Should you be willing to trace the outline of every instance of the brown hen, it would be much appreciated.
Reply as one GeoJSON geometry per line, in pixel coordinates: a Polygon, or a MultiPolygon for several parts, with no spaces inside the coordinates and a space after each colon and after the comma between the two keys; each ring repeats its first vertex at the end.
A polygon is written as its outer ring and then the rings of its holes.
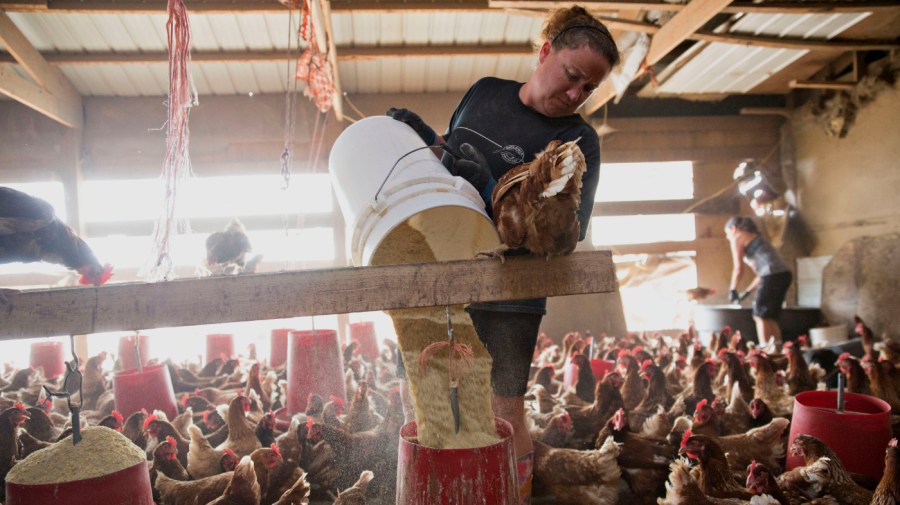
{"type": "Polygon", "coordinates": [[[492,193],[492,204],[494,220],[502,243],[498,248],[478,254],[502,258],[506,250],[523,248],[535,255],[547,257],[569,254],[573,251],[580,236],[580,224],[576,214],[581,198],[582,176],[586,168],[584,157],[577,143],[579,139],[565,143],[553,139],[534,160],[510,170],[500,178],[492,193]]]}

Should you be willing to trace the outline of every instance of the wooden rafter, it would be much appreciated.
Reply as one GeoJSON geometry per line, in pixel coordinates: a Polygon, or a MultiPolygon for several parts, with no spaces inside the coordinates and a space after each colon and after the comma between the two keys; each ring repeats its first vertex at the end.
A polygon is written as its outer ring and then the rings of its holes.
{"type": "MultiPolygon", "coordinates": [[[[166,12],[167,0],[20,0],[14,1],[0,2],[0,9],[11,11],[28,12],[53,12],[57,13],[72,12],[113,13],[155,13],[166,12]]],[[[392,12],[488,10],[488,0],[420,1],[340,0],[332,3],[331,11],[346,12],[392,12]]],[[[216,13],[254,13],[286,12],[287,8],[276,0],[192,0],[189,7],[191,12],[216,13]]]]}
{"type": "MultiPolygon", "coordinates": [[[[872,0],[868,1],[848,0],[767,1],[760,3],[750,0],[736,0],[720,11],[726,13],[801,14],[847,12],[868,12],[900,9],[895,0],[872,0]]],[[[686,4],[657,1],[628,0],[610,1],[513,0],[490,0],[489,5],[494,8],[529,9],[541,9],[548,10],[578,5],[596,12],[634,9],[676,12],[686,9],[686,4]]]]}
{"type": "MultiPolygon", "coordinates": [[[[532,45],[515,45],[463,46],[386,46],[363,48],[336,48],[338,62],[390,58],[444,57],[449,55],[462,57],[475,56],[517,56],[533,54],[532,45]]],[[[43,53],[44,59],[52,64],[75,65],[103,65],[107,64],[124,65],[132,64],[165,63],[168,57],[164,50],[154,52],[115,52],[91,53],[77,52],[43,53]]],[[[190,55],[194,64],[214,63],[228,63],[274,61],[284,61],[287,56],[284,51],[243,51],[213,52],[195,51],[190,55]]],[[[0,62],[14,62],[13,56],[0,53],[0,62]]]]}
{"type": "MultiPolygon", "coordinates": [[[[702,26],[732,2],[729,0],[692,0],[653,35],[645,60],[646,66],[651,66],[657,63],[679,44],[686,40],[702,26]]],[[[585,104],[582,108],[581,114],[587,116],[592,114],[616,95],[611,79],[606,79],[585,104]]]]}
{"type": "Polygon", "coordinates": [[[83,113],[81,96],[65,75],[57,68],[49,64],[32,45],[5,12],[0,11],[0,44],[6,47],[13,59],[21,66],[34,82],[28,80],[18,74],[9,63],[0,64],[0,93],[20,102],[69,127],[81,128],[83,124],[83,113]]]}
{"type": "Polygon", "coordinates": [[[610,251],[592,251],[557,258],[513,257],[502,263],[485,259],[358,268],[346,268],[178,280],[161,283],[113,284],[97,288],[64,288],[8,293],[0,301],[0,340],[4,339],[145,329],[227,322],[372,311],[409,307],[426,307],[468,303],[614,291],[618,285],[610,251]]]}

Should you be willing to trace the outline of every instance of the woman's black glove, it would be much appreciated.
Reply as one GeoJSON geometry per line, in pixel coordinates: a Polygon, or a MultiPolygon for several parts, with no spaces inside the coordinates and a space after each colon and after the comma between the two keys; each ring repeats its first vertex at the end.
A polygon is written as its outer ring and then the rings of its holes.
{"type": "Polygon", "coordinates": [[[463,143],[459,150],[462,157],[454,158],[450,171],[452,175],[461,177],[473,185],[480,194],[487,186],[492,176],[489,166],[484,156],[473,146],[467,143],[463,143]]]}
{"type": "Polygon", "coordinates": [[[729,295],[730,303],[735,304],[739,304],[741,300],[741,298],[737,291],[738,290],[732,289],[729,291],[729,295]]]}
{"type": "Polygon", "coordinates": [[[434,145],[438,134],[430,127],[415,113],[407,109],[403,108],[398,109],[391,107],[385,114],[396,120],[405,123],[413,129],[428,146],[434,145]]]}

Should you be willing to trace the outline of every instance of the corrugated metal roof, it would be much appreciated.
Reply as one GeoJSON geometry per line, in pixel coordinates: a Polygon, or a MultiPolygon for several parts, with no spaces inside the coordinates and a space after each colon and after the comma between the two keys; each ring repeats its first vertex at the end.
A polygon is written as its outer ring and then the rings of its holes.
{"type": "MultiPolygon", "coordinates": [[[[504,13],[462,12],[353,13],[332,13],[335,42],[338,47],[356,47],[503,44],[526,44],[539,34],[542,19],[504,13]]],[[[343,90],[348,93],[378,93],[463,91],[481,76],[493,75],[520,80],[528,79],[534,57],[526,55],[498,56],[447,56],[424,58],[383,57],[367,60],[340,61],[338,66],[343,90]]],[[[10,12],[9,16],[30,42],[41,52],[127,53],[134,52],[164,52],[166,48],[166,14],[130,14],[32,13],[10,12]]],[[[287,13],[242,13],[238,14],[190,14],[193,51],[288,51],[290,18],[287,13]]],[[[163,63],[143,64],[97,64],[87,65],[61,64],[60,68],[83,96],[162,96],[167,94],[167,65],[163,63]]],[[[256,61],[250,62],[206,63],[194,62],[191,70],[200,95],[217,95],[284,92],[289,82],[286,61],[256,61]]],[[[294,29],[299,22],[295,14],[294,29]]]]}
{"type": "MultiPolygon", "coordinates": [[[[695,44],[668,68],[678,68],[673,72],[659,76],[663,82],[654,91],[658,94],[714,94],[747,92],[808,52],[801,50],[758,47],[714,42],[695,44]]],[[[732,25],[728,32],[737,34],[760,35],[776,37],[806,38],[816,40],[831,39],[871,14],[866,12],[858,13],[811,14],[746,14],[732,25]]]]}

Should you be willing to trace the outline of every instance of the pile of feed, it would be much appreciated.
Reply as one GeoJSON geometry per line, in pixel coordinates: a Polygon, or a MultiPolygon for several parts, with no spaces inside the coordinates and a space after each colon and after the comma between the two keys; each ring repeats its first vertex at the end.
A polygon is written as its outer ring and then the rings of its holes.
{"type": "MultiPolygon", "coordinates": [[[[430,358],[424,370],[418,369],[419,354],[431,343],[448,340],[446,312],[444,307],[419,308],[387,311],[393,320],[403,358],[416,412],[418,440],[420,444],[434,448],[470,448],[487,446],[499,442],[492,414],[490,374],[492,361],[486,349],[479,339],[470,318],[461,305],[450,307],[455,342],[471,346],[475,357],[468,365],[464,365],[462,377],[459,382],[460,430],[456,434],[450,404],[450,387],[448,351],[446,347],[430,358]]],[[[441,253],[432,249],[447,245],[435,240],[428,241],[433,236],[452,235],[452,230],[422,230],[426,221],[415,216],[391,231],[372,256],[371,265],[434,262],[441,253]]],[[[458,250],[462,249],[471,259],[477,251],[495,246],[496,237],[484,236],[480,237],[476,234],[470,244],[452,244],[458,250]]]]}
{"type": "Polygon", "coordinates": [[[22,485],[34,485],[64,483],[95,478],[112,474],[146,461],[146,454],[126,437],[115,431],[105,427],[96,426],[84,428],[81,433],[83,438],[77,445],[73,444],[70,436],[42,450],[35,452],[16,464],[7,475],[7,482],[22,485]]]}

